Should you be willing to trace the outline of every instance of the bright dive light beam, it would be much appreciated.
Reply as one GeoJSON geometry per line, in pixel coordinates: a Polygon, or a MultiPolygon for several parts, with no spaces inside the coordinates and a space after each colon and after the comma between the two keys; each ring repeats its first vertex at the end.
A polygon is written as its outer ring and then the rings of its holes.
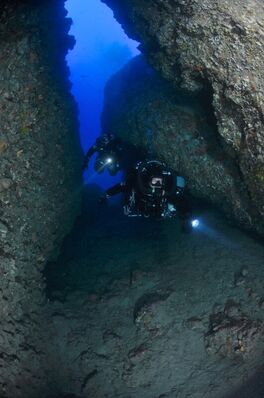
{"type": "Polygon", "coordinates": [[[113,159],[111,158],[107,158],[106,161],[107,164],[109,164],[113,162],[113,159]]]}
{"type": "Polygon", "coordinates": [[[112,161],[112,159],[110,158],[108,159],[101,165],[97,171],[97,172],[95,172],[89,177],[87,181],[89,182],[94,179],[94,178],[98,176],[98,172],[99,173],[106,167],[106,165],[111,163],[112,161]],[[110,162],[108,161],[109,159],[110,161],[110,162]]]}
{"type": "Polygon", "coordinates": [[[191,221],[191,224],[193,228],[197,228],[199,225],[200,224],[198,219],[195,219],[191,221]]]}

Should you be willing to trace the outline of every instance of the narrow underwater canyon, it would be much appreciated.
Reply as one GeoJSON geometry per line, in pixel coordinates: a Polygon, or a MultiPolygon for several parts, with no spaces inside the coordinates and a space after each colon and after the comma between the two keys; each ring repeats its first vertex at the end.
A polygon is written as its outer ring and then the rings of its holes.
{"type": "Polygon", "coordinates": [[[263,4],[256,0],[238,0],[231,4],[221,1],[176,0],[134,1],[105,0],[130,36],[138,40],[143,56],[132,60],[108,82],[105,92],[105,104],[102,120],[102,128],[141,148],[150,148],[153,154],[184,175],[202,227],[190,234],[183,233],[177,220],[130,219],[122,215],[122,203],[99,206],[100,188],[92,185],[83,187],[81,165],[83,156],[78,135],[78,109],[71,94],[65,57],[75,40],[68,33],[71,21],[67,18],[63,0],[37,2],[12,0],[0,4],[0,160],[0,398],[100,398],[104,397],[143,398],[261,398],[264,393],[262,380],[264,339],[263,237],[264,229],[263,169],[264,165],[263,102],[263,4]]]}

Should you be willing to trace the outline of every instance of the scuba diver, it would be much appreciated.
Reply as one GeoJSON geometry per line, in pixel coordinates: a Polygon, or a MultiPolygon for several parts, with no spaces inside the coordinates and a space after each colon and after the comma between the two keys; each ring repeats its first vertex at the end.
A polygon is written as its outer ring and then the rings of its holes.
{"type": "Polygon", "coordinates": [[[86,154],[84,158],[83,165],[83,170],[87,169],[90,160],[93,155],[97,152],[97,155],[94,166],[95,171],[99,174],[103,172],[106,168],[110,175],[114,176],[120,169],[120,162],[121,154],[124,150],[122,140],[112,134],[105,133],[98,137],[94,145],[90,147],[86,154]]]}
{"type": "Polygon", "coordinates": [[[106,170],[108,171],[111,176],[115,176],[117,172],[122,170],[126,173],[133,167],[136,161],[141,160],[145,158],[145,153],[143,150],[130,143],[122,141],[120,138],[115,136],[116,135],[106,133],[98,137],[94,145],[89,149],[84,158],[83,167],[82,167],[84,171],[87,168],[90,160],[93,155],[97,152],[97,155],[94,166],[95,171],[99,174],[106,170]]]}
{"type": "Polygon", "coordinates": [[[184,192],[185,184],[184,178],[173,174],[164,163],[156,160],[139,161],[136,166],[128,172],[125,181],[115,185],[105,191],[104,195],[100,198],[100,203],[104,203],[107,199],[119,193],[124,193],[124,214],[131,217],[141,216],[154,218],[158,219],[175,217],[177,215],[181,220],[183,229],[187,230],[191,229],[191,212],[189,204],[184,192]]]}

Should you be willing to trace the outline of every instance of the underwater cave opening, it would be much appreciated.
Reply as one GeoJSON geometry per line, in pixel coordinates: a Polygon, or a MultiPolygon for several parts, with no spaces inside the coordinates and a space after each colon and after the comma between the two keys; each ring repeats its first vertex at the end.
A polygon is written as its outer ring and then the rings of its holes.
{"type": "MultiPolygon", "coordinates": [[[[138,49],[139,43],[129,38],[125,33],[121,26],[114,17],[113,12],[110,8],[99,0],[67,0],[65,6],[68,12],[68,16],[73,22],[71,27],[70,34],[74,36],[76,43],[73,49],[67,54],[67,61],[70,72],[70,80],[72,84],[72,93],[77,103],[79,112],[80,134],[81,144],[85,153],[94,144],[97,137],[102,133],[101,120],[101,113],[103,108],[104,94],[104,90],[106,83],[110,77],[121,69],[129,60],[140,53],[138,49]]],[[[103,187],[108,186],[110,179],[107,173],[97,174],[92,172],[94,159],[92,159],[89,170],[84,173],[84,183],[95,183],[103,187]]],[[[111,177],[111,184],[120,179],[120,173],[116,178],[111,177]]]]}
{"type": "MultiPolygon", "coordinates": [[[[138,47],[139,43],[129,38],[114,17],[113,12],[110,8],[99,0],[66,0],[65,5],[67,17],[73,20],[69,34],[75,38],[75,47],[67,53],[66,61],[70,72],[71,91],[77,104],[79,123],[80,142],[84,153],[95,143],[97,137],[102,133],[101,116],[104,100],[104,88],[109,78],[117,72],[132,58],[140,54],[138,47]]],[[[82,249],[76,250],[81,241],[79,234],[85,234],[89,223],[93,220],[95,215],[97,220],[107,224],[99,215],[97,201],[103,189],[120,181],[121,171],[115,176],[109,176],[108,172],[97,174],[94,170],[95,155],[93,156],[88,167],[83,174],[84,191],[81,215],[77,220],[72,232],[64,240],[58,260],[48,262],[43,273],[46,281],[46,292],[48,297],[52,296],[54,290],[66,289],[66,277],[67,273],[64,261],[71,249],[77,258],[82,249]]],[[[79,280],[76,285],[77,290],[81,279],[79,273],[79,280]]]]}

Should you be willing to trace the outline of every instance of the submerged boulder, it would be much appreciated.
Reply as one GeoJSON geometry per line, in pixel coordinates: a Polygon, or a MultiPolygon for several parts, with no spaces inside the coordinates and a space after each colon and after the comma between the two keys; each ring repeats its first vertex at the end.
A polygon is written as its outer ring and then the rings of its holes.
{"type": "Polygon", "coordinates": [[[175,170],[185,176],[190,192],[198,197],[206,199],[224,209],[227,214],[233,217],[246,227],[262,231],[261,221],[254,218],[255,208],[251,198],[248,194],[246,184],[235,159],[226,152],[224,146],[217,133],[217,125],[211,102],[211,91],[204,91],[194,96],[189,96],[181,89],[172,88],[170,84],[159,77],[146,63],[143,57],[137,57],[132,61],[108,82],[105,93],[105,104],[103,116],[104,128],[141,147],[148,148],[150,156],[157,156],[165,161],[175,170]]]}
{"type": "MultiPolygon", "coordinates": [[[[207,200],[221,208],[242,225],[249,229],[264,233],[263,220],[257,210],[257,203],[248,191],[246,178],[241,172],[237,159],[227,150],[223,140],[219,137],[217,123],[212,104],[212,91],[205,89],[191,96],[186,94],[186,90],[174,88],[149,67],[143,57],[139,56],[130,62],[108,82],[105,92],[105,104],[102,118],[105,130],[112,132],[140,147],[148,150],[150,156],[155,156],[163,160],[171,167],[186,178],[189,189],[193,195],[207,200]]],[[[257,190],[262,188],[256,186],[257,190]]]]}
{"type": "MultiPolygon", "coordinates": [[[[235,166],[237,177],[235,177],[237,188],[243,192],[232,200],[232,211],[238,219],[243,218],[243,224],[264,234],[264,132],[264,80],[262,74],[264,63],[263,53],[264,43],[264,6],[261,0],[240,0],[233,2],[218,0],[155,0],[151,2],[136,0],[104,0],[114,11],[115,15],[129,35],[141,42],[141,49],[152,66],[165,78],[171,82],[175,90],[181,89],[188,95],[192,96],[202,92],[210,93],[210,101],[216,122],[214,136],[220,147],[224,158],[235,166]]],[[[173,152],[173,145],[166,148],[173,152]]],[[[210,177],[205,179],[211,184],[210,177]]],[[[164,147],[160,152],[165,153],[164,147]]]]}

